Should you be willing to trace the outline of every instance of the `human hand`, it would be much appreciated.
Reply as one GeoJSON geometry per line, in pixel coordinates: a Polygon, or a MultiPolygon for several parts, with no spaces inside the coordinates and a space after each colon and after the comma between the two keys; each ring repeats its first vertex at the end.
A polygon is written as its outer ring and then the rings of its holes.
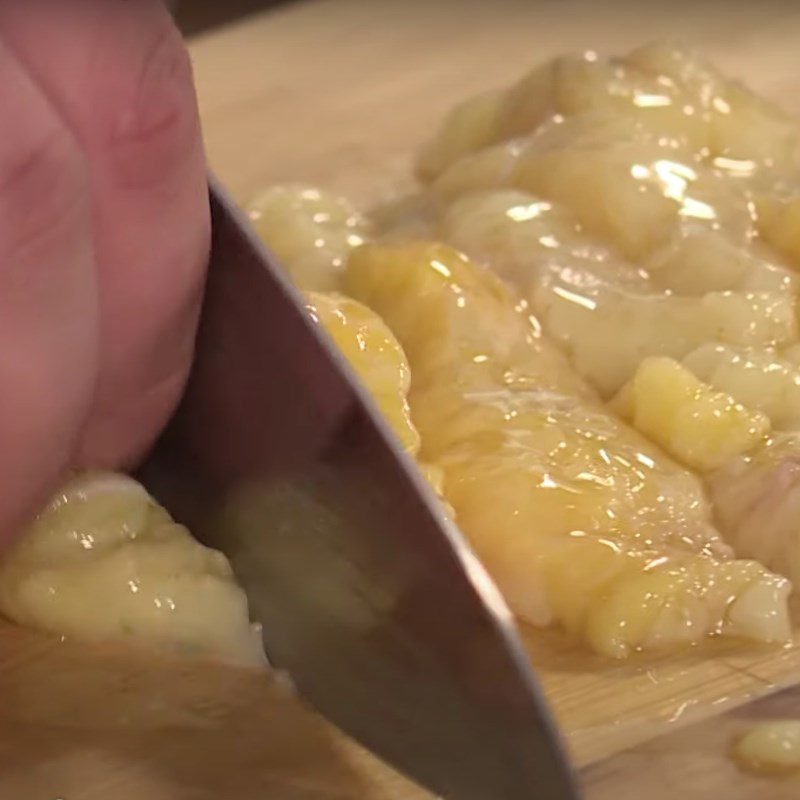
{"type": "Polygon", "coordinates": [[[0,136],[0,542],[5,542],[52,489],[66,470],[76,466],[123,467],[135,462],[154,440],[180,396],[190,362],[209,244],[209,223],[205,166],[189,60],[178,33],[160,0],[39,0],[25,3],[0,2],[0,104],[4,119],[0,136]]]}

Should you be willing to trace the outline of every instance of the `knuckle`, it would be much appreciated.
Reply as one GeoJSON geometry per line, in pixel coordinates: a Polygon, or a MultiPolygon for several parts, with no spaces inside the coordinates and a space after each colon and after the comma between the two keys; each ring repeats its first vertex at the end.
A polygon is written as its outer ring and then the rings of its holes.
{"type": "Polygon", "coordinates": [[[88,191],[88,177],[81,150],[66,127],[54,121],[48,125],[25,131],[23,126],[19,129],[20,135],[7,138],[0,145],[0,249],[6,257],[14,256],[20,251],[34,246],[50,235],[56,235],[82,208],[80,200],[88,191]]]}
{"type": "Polygon", "coordinates": [[[138,71],[129,91],[123,95],[122,106],[117,108],[113,124],[111,148],[120,179],[127,184],[148,186],[166,181],[196,151],[200,136],[190,58],[177,31],[170,22],[148,47],[144,48],[138,71]]]}

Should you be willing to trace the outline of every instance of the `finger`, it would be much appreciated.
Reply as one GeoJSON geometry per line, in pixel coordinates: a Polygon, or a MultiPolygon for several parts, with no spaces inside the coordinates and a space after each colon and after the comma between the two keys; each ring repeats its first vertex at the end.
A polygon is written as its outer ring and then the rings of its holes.
{"type": "Polygon", "coordinates": [[[102,366],[97,398],[82,455],[85,462],[116,465],[137,457],[152,440],[179,396],[189,365],[207,255],[209,226],[205,166],[189,61],[179,35],[159,0],[111,0],[101,3],[90,0],[43,0],[32,4],[0,3],[0,22],[17,52],[70,124],[89,157],[94,201],[95,243],[100,274],[102,329],[102,366]]]}
{"type": "Polygon", "coordinates": [[[67,467],[79,429],[88,412],[96,372],[97,297],[92,256],[88,176],[80,149],[66,126],[5,45],[0,40],[0,104],[5,120],[0,138],[0,540],[5,541],[27,513],[43,500],[67,467]]]}

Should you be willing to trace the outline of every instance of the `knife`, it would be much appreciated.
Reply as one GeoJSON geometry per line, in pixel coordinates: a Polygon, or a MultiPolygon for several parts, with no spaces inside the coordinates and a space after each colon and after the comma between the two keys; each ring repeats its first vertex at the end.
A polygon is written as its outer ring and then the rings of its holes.
{"type": "Polygon", "coordinates": [[[301,695],[340,728],[436,794],[457,800],[578,800],[578,789],[554,724],[500,594],[398,442],[336,348],[309,318],[299,294],[291,287],[228,195],[212,180],[212,252],[193,368],[182,403],[141,474],[150,491],[181,521],[188,523],[200,538],[227,554],[248,598],[252,616],[262,624],[265,649],[272,664],[289,672],[301,695]]]}

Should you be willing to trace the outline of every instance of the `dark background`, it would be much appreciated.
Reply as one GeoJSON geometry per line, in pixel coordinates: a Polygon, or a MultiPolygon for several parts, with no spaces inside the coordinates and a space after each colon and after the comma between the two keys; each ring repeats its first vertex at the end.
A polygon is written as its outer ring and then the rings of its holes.
{"type": "Polygon", "coordinates": [[[218,25],[240,18],[248,14],[271,7],[286,4],[290,0],[178,0],[176,7],[176,18],[181,29],[186,35],[196,34],[218,25]]]}

